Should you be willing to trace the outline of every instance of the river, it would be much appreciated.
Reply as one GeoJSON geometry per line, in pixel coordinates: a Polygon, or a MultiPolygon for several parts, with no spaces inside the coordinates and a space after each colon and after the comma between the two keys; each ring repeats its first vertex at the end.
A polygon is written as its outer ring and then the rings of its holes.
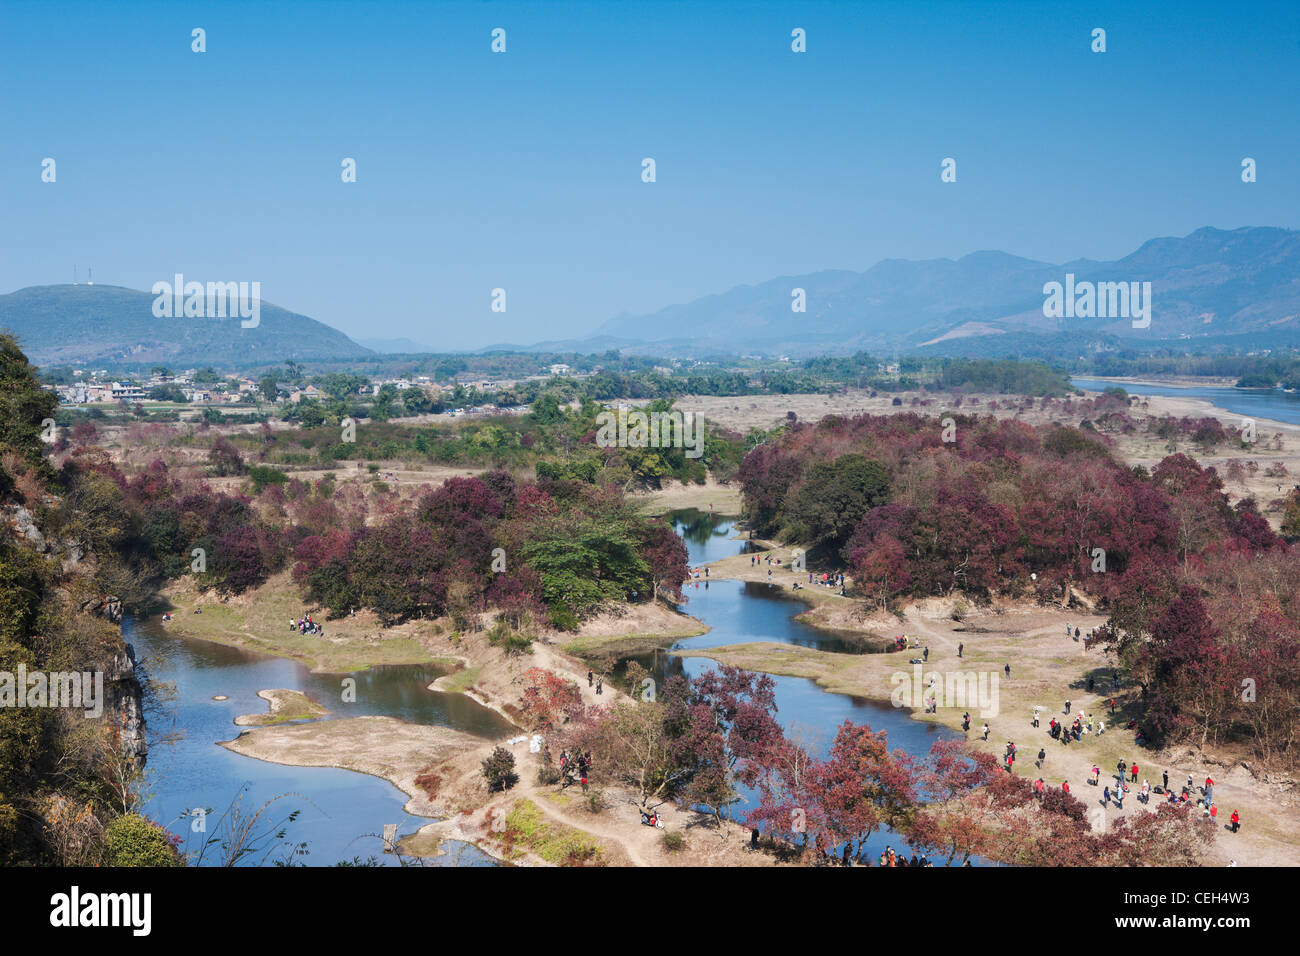
{"type": "Polygon", "coordinates": [[[1128,394],[1202,399],[1235,414],[1300,425],[1300,394],[1287,392],[1280,389],[1240,389],[1233,387],[1213,387],[1118,383],[1085,378],[1072,377],[1071,382],[1075,387],[1090,391],[1101,391],[1109,387],[1122,387],[1128,394]]]}
{"type": "MultiPolygon", "coordinates": [[[[268,703],[256,695],[261,689],[284,688],[302,691],[334,712],[328,719],[366,714],[450,727],[492,739],[517,732],[503,718],[462,695],[432,692],[426,686],[441,673],[431,666],[388,666],[355,673],[358,705],[341,702],[340,675],[314,674],[298,662],[175,635],[159,622],[128,619],[122,625],[150,682],[175,686],[174,699],[148,718],[150,751],[146,775],[146,813],[179,835],[191,851],[216,834],[216,818],[237,799],[250,815],[273,799],[266,820],[279,822],[294,810],[301,815],[287,826],[287,841],[306,845],[307,854],[295,859],[309,865],[329,865],[358,857],[393,866],[396,858],[380,853],[383,825],[397,823],[399,835],[408,835],[430,820],[404,813],[405,795],[385,780],[342,769],[282,766],[239,755],[217,745],[238,735],[237,715],[266,713],[268,703]],[[180,814],[193,807],[208,807],[207,833],[194,833],[180,814]]],[[[804,604],[776,597],[763,584],[701,580],[688,583],[686,611],[711,627],[709,633],[677,642],[670,650],[643,661],[662,677],[666,672],[695,676],[714,663],[704,658],[681,658],[676,652],[761,640],[852,652],[840,639],[794,620],[804,604]]],[[[845,719],[887,732],[891,744],[921,756],[945,730],[909,718],[906,711],[864,699],[824,692],[812,680],[775,676],[778,718],[786,731],[823,755],[845,719]]],[[[733,538],[733,519],[693,511],[671,515],[694,566],[745,551],[749,543],[733,538]]],[[[473,846],[452,842],[446,855],[425,861],[431,865],[493,865],[493,860],[473,846]]],[[[893,839],[883,832],[867,844],[873,855],[893,839]]],[[[736,816],[752,805],[753,794],[744,792],[736,816]]],[[[216,848],[208,850],[204,864],[220,862],[216,848]]]]}

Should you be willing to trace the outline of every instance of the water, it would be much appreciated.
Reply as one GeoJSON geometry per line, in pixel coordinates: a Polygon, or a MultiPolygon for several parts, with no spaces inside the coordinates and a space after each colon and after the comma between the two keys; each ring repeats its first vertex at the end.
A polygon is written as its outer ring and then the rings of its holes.
{"type": "MultiPolygon", "coordinates": [[[[342,769],[282,766],[239,755],[216,744],[233,739],[244,729],[232,723],[237,715],[266,713],[269,703],[256,695],[261,689],[282,688],[300,690],[332,711],[331,718],[379,714],[419,723],[449,726],[489,738],[511,735],[515,729],[494,712],[461,695],[429,692],[426,687],[441,671],[422,665],[375,668],[354,674],[357,704],[344,704],[340,695],[342,675],[313,674],[297,662],[176,636],[157,621],[123,621],[123,637],[132,644],[151,681],[173,683],[177,697],[164,707],[166,715],[149,714],[150,751],[146,771],[147,814],[181,836],[184,849],[198,849],[204,837],[178,816],[189,808],[208,807],[207,838],[215,835],[216,821],[247,784],[240,806],[249,814],[279,796],[263,818],[276,823],[297,809],[302,815],[287,826],[287,841],[307,844],[308,855],[297,859],[310,865],[330,865],[340,861],[375,856],[383,865],[396,865],[394,856],[381,854],[383,824],[397,824],[399,835],[408,835],[431,820],[405,813],[406,795],[383,779],[342,769]],[[182,735],[170,746],[161,739],[175,730],[182,735]],[[213,695],[227,695],[226,701],[212,701],[213,695]]],[[[473,846],[448,842],[447,855],[426,860],[427,864],[493,865],[493,860],[473,846]]],[[[219,863],[219,853],[212,847],[202,862],[219,863]]],[[[283,855],[278,849],[266,862],[283,855]]]]}
{"type": "MultiPolygon", "coordinates": [[[[299,689],[331,710],[330,719],[367,714],[451,727],[491,739],[514,735],[515,729],[499,715],[462,695],[430,692],[426,686],[441,673],[431,666],[411,665],[372,668],[355,674],[357,704],[344,704],[340,694],[342,675],[314,674],[297,662],[177,636],[156,621],[125,620],[122,627],[152,681],[175,684],[176,699],[166,706],[171,724],[151,713],[146,812],[197,847],[202,835],[190,833],[180,814],[188,808],[208,807],[220,815],[247,785],[241,806],[250,813],[276,797],[268,819],[279,822],[293,809],[302,813],[288,828],[287,840],[308,845],[307,864],[320,865],[373,856],[386,866],[397,862],[380,852],[383,824],[397,824],[399,836],[411,833],[429,820],[404,813],[405,795],[383,779],[341,769],[282,766],[242,756],[217,745],[242,731],[232,722],[238,715],[266,713],[268,703],[256,695],[263,688],[299,689]],[[159,741],[173,729],[183,733],[171,746],[159,741]]],[[[712,627],[707,634],[678,641],[670,651],[642,661],[659,675],[678,673],[692,678],[715,664],[706,658],[682,658],[677,652],[762,640],[840,652],[855,650],[840,639],[793,620],[806,605],[776,596],[763,584],[703,580],[689,584],[687,611],[712,627]]],[[[951,731],[910,719],[906,711],[869,700],[825,692],[809,679],[774,676],[778,718],[784,729],[822,757],[828,752],[837,727],[846,720],[888,732],[889,743],[919,756],[951,731]]],[[[687,544],[692,566],[753,549],[747,541],[732,539],[733,519],[688,510],[671,516],[687,544]]],[[[447,855],[426,861],[435,865],[493,865],[492,859],[472,846],[449,842],[447,855]]],[[[898,837],[886,831],[866,842],[872,858],[898,837]]],[[[733,813],[739,817],[754,804],[755,794],[745,793],[733,813]]],[[[208,817],[209,837],[215,830],[215,815],[208,817]]]]}
{"type": "MultiPolygon", "coordinates": [[[[693,650],[761,640],[812,647],[833,652],[845,652],[844,644],[792,619],[807,608],[802,602],[772,597],[764,585],[748,585],[732,581],[700,581],[698,589],[693,580],[685,592],[689,599],[683,610],[714,628],[706,635],[680,640],[666,653],[640,662],[662,677],[679,672],[690,679],[717,664],[706,658],[683,658],[672,651],[693,650]]],[[[935,741],[957,736],[953,731],[910,718],[908,711],[868,699],[827,692],[810,679],[774,675],[778,721],[786,732],[818,756],[826,757],[838,726],[847,720],[887,733],[890,749],[900,748],[922,758],[935,741]]],[[[688,510],[669,515],[687,545],[690,565],[694,566],[751,550],[749,542],[732,538],[735,519],[688,510]]],[[[890,844],[901,850],[902,842],[892,831],[881,831],[866,842],[866,856],[873,861],[890,844]]],[[[756,794],[742,789],[742,801],[731,813],[738,819],[757,804],[756,794]]],[[[984,861],[972,860],[973,865],[984,865],[984,861]]]]}
{"type": "Polygon", "coordinates": [[[1117,385],[1130,394],[1202,399],[1233,413],[1300,425],[1300,394],[1287,392],[1279,389],[1240,389],[1232,387],[1214,387],[1131,384],[1108,382],[1084,378],[1070,378],[1075,387],[1091,391],[1100,391],[1117,385]]]}

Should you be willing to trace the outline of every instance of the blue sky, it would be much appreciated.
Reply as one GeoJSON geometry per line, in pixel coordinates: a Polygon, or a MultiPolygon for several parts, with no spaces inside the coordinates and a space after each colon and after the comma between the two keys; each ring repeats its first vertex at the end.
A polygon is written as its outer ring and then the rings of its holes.
{"type": "Polygon", "coordinates": [[[1300,4],[606,2],[74,4],[5,0],[0,18],[0,291],[70,280],[74,263],[101,283],[145,289],[179,271],[197,281],[261,281],[263,298],[362,337],[408,337],[445,349],[583,335],[620,312],[642,313],[746,283],[828,268],[864,269],[883,258],[955,257],[989,248],[1040,259],[1119,258],[1152,236],[1185,234],[1201,226],[1298,225],[1300,206],[1300,4]],[[1257,159],[1259,182],[1240,182],[1242,157],[1257,159]],[[940,183],[942,158],[957,159],[957,183],[940,183]],[[340,182],[342,158],[356,158],[358,183],[340,182]],[[1090,52],[1092,28],[1107,29],[1107,53],[1090,52]],[[207,53],[190,52],[192,28],[207,30],[207,53]],[[494,287],[507,289],[507,313],[489,311],[494,287]],[[641,158],[657,160],[657,183],[641,182],[641,158]],[[793,28],[806,29],[808,53],[790,52],[793,28]],[[507,53],[490,52],[494,27],[507,30],[507,53]],[[41,183],[43,158],[57,160],[57,182],[41,183]]]}

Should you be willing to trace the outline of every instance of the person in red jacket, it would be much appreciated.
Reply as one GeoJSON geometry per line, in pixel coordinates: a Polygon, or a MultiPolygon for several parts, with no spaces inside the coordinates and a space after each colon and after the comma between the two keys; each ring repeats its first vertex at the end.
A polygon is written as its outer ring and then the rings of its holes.
{"type": "Polygon", "coordinates": [[[1070,787],[1068,781],[1064,781],[1062,785],[1062,790],[1066,793],[1070,793],[1070,787]]]}
{"type": "Polygon", "coordinates": [[[1238,812],[1234,810],[1230,817],[1231,829],[1232,833],[1237,833],[1239,829],[1240,820],[1238,812]]]}

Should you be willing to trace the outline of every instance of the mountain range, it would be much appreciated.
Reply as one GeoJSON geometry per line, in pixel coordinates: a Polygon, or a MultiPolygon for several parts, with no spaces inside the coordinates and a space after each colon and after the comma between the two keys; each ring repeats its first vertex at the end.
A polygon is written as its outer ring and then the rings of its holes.
{"type": "MultiPolygon", "coordinates": [[[[621,313],[587,336],[532,343],[488,346],[477,351],[603,352],[610,349],[665,356],[702,357],[740,353],[799,356],[857,351],[912,351],[994,355],[1018,354],[1046,341],[1145,346],[1210,344],[1241,349],[1300,344],[1300,231],[1272,227],[1206,228],[1183,237],[1150,239],[1131,254],[1113,261],[1079,259],[1057,265],[996,251],[976,252],[958,259],[885,260],[861,272],[834,270],[780,277],[643,314],[621,313]],[[1076,283],[1151,282],[1151,326],[1137,330],[1129,317],[1046,318],[1044,284],[1064,282],[1070,274],[1076,283]],[[806,311],[792,311],[794,289],[803,289],[806,311]]],[[[408,338],[353,340],[326,324],[263,302],[259,328],[243,330],[238,319],[158,319],[152,314],[153,294],[114,286],[58,285],[25,288],[0,297],[0,328],[14,332],[33,361],[41,365],[105,363],[253,366],[293,360],[341,361],[434,351],[408,338]]]]}
{"type": "Polygon", "coordinates": [[[639,339],[638,352],[642,345],[693,349],[795,354],[862,349],[913,349],[959,339],[1009,335],[1008,342],[1046,333],[1110,334],[1123,339],[1162,340],[1294,331],[1300,339],[1300,231],[1266,227],[1246,227],[1228,231],[1204,227],[1184,237],[1151,239],[1129,255],[1114,261],[1079,259],[1058,265],[994,251],[976,252],[958,259],[885,260],[862,272],[831,270],[776,278],[643,315],[620,315],[596,329],[596,335],[639,339]],[[1068,273],[1078,282],[1152,282],[1151,327],[1135,330],[1129,318],[1047,318],[1044,314],[1044,284],[1065,281],[1068,273]],[[792,312],[792,289],[804,289],[807,312],[792,312]]]}

